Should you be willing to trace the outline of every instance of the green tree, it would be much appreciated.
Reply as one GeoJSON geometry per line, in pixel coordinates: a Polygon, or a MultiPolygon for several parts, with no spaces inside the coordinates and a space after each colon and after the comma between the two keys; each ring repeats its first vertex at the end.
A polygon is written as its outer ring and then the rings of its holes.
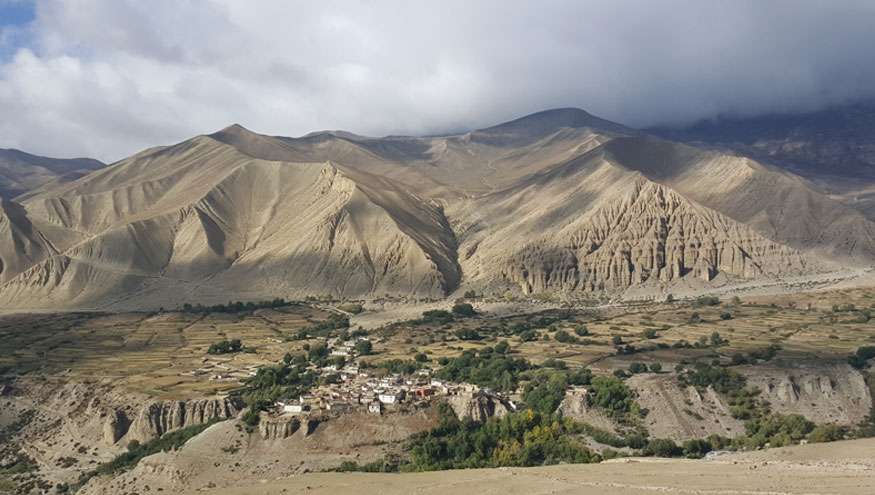
{"type": "Polygon", "coordinates": [[[467,303],[456,303],[452,308],[452,313],[459,316],[463,316],[468,317],[476,315],[476,312],[471,304],[467,303]]]}
{"type": "Polygon", "coordinates": [[[354,348],[356,352],[360,355],[370,355],[373,351],[373,345],[370,340],[360,339],[355,343],[354,348]]]}

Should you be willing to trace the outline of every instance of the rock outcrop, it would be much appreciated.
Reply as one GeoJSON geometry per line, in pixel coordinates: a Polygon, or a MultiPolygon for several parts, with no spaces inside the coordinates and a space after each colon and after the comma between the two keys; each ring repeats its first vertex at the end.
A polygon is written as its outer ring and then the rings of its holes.
{"type": "Polygon", "coordinates": [[[170,431],[219,419],[227,419],[235,417],[242,410],[242,405],[238,400],[230,398],[214,398],[183,401],[164,401],[152,403],[142,407],[131,424],[126,437],[128,441],[132,440],[145,441],[158,437],[170,431]]]}
{"type": "Polygon", "coordinates": [[[128,433],[131,423],[131,421],[124,410],[119,409],[110,412],[105,419],[103,431],[104,435],[104,442],[109,445],[114,445],[123,437],[128,433]]]}
{"type": "Polygon", "coordinates": [[[267,415],[262,415],[258,427],[260,435],[262,439],[269,440],[284,439],[289,437],[296,433],[301,427],[301,420],[297,417],[287,415],[276,417],[271,417],[267,415]]]}
{"type": "Polygon", "coordinates": [[[834,423],[849,426],[858,425],[869,414],[873,405],[873,398],[862,374],[844,363],[832,365],[819,365],[799,366],[792,368],[769,367],[761,365],[745,371],[749,384],[761,390],[762,398],[770,404],[773,410],[786,414],[800,414],[817,423],[834,423]]]}
{"type": "Polygon", "coordinates": [[[483,390],[475,391],[463,391],[456,395],[451,396],[446,400],[459,418],[470,418],[479,422],[483,422],[492,417],[501,417],[514,410],[514,405],[504,399],[483,390]]]}
{"type": "Polygon", "coordinates": [[[733,221],[714,211],[694,204],[664,186],[638,178],[629,192],[619,200],[610,202],[562,229],[561,235],[550,233],[521,247],[502,263],[500,274],[527,293],[619,290],[649,282],[666,283],[689,277],[708,283],[721,273],[735,278],[752,279],[763,275],[801,272],[806,266],[806,259],[798,251],[766,239],[748,227],[733,221]]]}

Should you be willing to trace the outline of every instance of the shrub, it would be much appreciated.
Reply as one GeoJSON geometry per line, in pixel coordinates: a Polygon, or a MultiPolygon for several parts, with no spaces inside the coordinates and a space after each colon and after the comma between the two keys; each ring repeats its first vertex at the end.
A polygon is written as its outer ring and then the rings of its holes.
{"type": "Polygon", "coordinates": [[[456,303],[452,308],[452,314],[460,316],[472,316],[476,315],[476,312],[471,304],[467,303],[456,303]]]}
{"type": "Polygon", "coordinates": [[[619,379],[614,377],[599,376],[592,378],[591,387],[593,396],[593,404],[615,415],[621,415],[631,412],[634,402],[633,392],[619,379]]]}
{"type": "Polygon", "coordinates": [[[413,359],[417,362],[424,363],[429,361],[429,359],[427,355],[423,353],[417,353],[413,359]]]}
{"type": "Polygon", "coordinates": [[[683,447],[683,455],[689,458],[702,458],[709,452],[713,450],[711,443],[707,440],[701,439],[691,439],[684,442],[683,447]]]}
{"type": "Polygon", "coordinates": [[[651,363],[649,366],[650,371],[654,373],[660,373],[662,370],[662,366],[660,363],[656,362],[657,363],[651,363]]]}
{"type": "Polygon", "coordinates": [[[616,346],[621,345],[623,344],[623,340],[621,336],[617,335],[613,335],[615,336],[612,336],[612,344],[616,346]]]}
{"type": "Polygon", "coordinates": [[[722,312],[720,315],[720,319],[723,320],[731,320],[733,317],[731,313],[729,312],[722,312]]]}
{"type": "Polygon", "coordinates": [[[536,340],[538,335],[536,331],[530,329],[523,332],[519,334],[520,341],[527,342],[536,340]]]}
{"type": "Polygon", "coordinates": [[[456,331],[455,336],[461,340],[482,340],[483,338],[477,330],[467,328],[463,328],[456,331]]]}
{"type": "Polygon", "coordinates": [[[856,352],[847,359],[850,365],[858,369],[865,368],[868,360],[875,357],[875,346],[863,346],[858,348],[856,352]]]}
{"type": "Polygon", "coordinates": [[[575,332],[577,336],[582,337],[584,337],[590,335],[590,333],[588,329],[585,325],[580,325],[575,328],[575,332]]]}
{"type": "Polygon", "coordinates": [[[494,346],[494,351],[497,353],[502,354],[506,354],[510,351],[510,347],[507,341],[503,340],[499,342],[494,346]]]}
{"type": "Polygon", "coordinates": [[[847,431],[845,427],[833,424],[827,424],[825,425],[818,425],[808,434],[807,438],[809,442],[816,443],[836,441],[843,439],[847,431]]]}
{"type": "Polygon", "coordinates": [[[356,342],[354,346],[355,351],[360,355],[370,355],[373,351],[373,345],[369,340],[361,339],[356,342]]]}
{"type": "Polygon", "coordinates": [[[219,354],[236,353],[243,350],[242,342],[238,339],[234,339],[232,340],[224,340],[210,345],[207,351],[208,354],[216,355],[219,354]]]}
{"type": "Polygon", "coordinates": [[[647,367],[644,363],[638,362],[634,362],[630,364],[629,369],[630,373],[635,374],[643,373],[647,371],[647,367]]]}
{"type": "Polygon", "coordinates": [[[688,323],[693,324],[701,323],[703,320],[698,312],[693,312],[688,319],[688,323]]]}
{"type": "Polygon", "coordinates": [[[566,369],[567,365],[565,361],[553,358],[547,358],[541,365],[546,368],[562,369],[566,369]]]}
{"type": "Polygon", "coordinates": [[[554,338],[557,342],[564,343],[577,343],[578,339],[570,334],[564,330],[559,330],[554,334],[554,338]]]}
{"type": "Polygon", "coordinates": [[[650,328],[646,328],[642,333],[643,337],[649,339],[654,339],[658,337],[656,329],[650,328]]]}
{"type": "Polygon", "coordinates": [[[647,444],[642,453],[647,456],[668,457],[675,457],[682,454],[683,450],[671,439],[658,438],[656,439],[651,439],[647,444]]]}
{"type": "Polygon", "coordinates": [[[454,318],[453,314],[445,310],[430,310],[422,312],[422,317],[417,323],[425,323],[441,325],[452,322],[454,318]]]}
{"type": "Polygon", "coordinates": [[[551,373],[546,378],[530,381],[525,387],[522,398],[528,407],[544,414],[552,414],[558,407],[564,398],[567,386],[567,382],[564,374],[558,373],[551,373]]]}
{"type": "Polygon", "coordinates": [[[251,427],[255,426],[259,423],[260,419],[260,411],[253,408],[249,408],[242,416],[242,421],[247,425],[251,427]]]}

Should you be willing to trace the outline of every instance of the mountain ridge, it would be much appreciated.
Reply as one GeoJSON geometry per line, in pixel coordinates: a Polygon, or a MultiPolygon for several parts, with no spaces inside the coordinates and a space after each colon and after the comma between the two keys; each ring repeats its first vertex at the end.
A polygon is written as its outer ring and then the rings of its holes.
{"type": "Polygon", "coordinates": [[[7,307],[158,307],[184,302],[329,294],[343,298],[442,298],[463,290],[497,293],[552,293],[583,297],[597,293],[619,296],[633,289],[661,297],[679,283],[708,287],[783,276],[818,273],[842,266],[863,266],[875,259],[875,223],[810,187],[805,180],[742,156],[721,154],[649,136],[576,109],[554,109],[469,133],[446,136],[372,138],[326,131],[297,138],[261,135],[237,124],[169,146],[149,149],[65,184],[42,188],[10,206],[16,214],[0,221],[0,238],[20,239],[0,246],[0,305],[7,307]],[[797,209],[791,218],[781,211],[788,204],[797,209]]]}

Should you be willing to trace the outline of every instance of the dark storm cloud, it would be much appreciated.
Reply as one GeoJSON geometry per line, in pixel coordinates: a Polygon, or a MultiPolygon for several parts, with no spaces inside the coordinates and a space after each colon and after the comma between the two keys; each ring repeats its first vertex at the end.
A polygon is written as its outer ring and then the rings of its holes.
{"type": "Polygon", "coordinates": [[[345,2],[225,1],[44,0],[37,3],[36,18],[27,28],[29,42],[0,62],[0,104],[5,117],[0,124],[0,147],[18,147],[37,153],[118,158],[148,146],[172,142],[238,122],[264,133],[297,135],[318,129],[345,129],[364,134],[417,134],[483,126],[549,107],[575,106],[633,126],[686,122],[715,115],[807,110],[875,95],[875,1],[544,1],[345,2]]]}

